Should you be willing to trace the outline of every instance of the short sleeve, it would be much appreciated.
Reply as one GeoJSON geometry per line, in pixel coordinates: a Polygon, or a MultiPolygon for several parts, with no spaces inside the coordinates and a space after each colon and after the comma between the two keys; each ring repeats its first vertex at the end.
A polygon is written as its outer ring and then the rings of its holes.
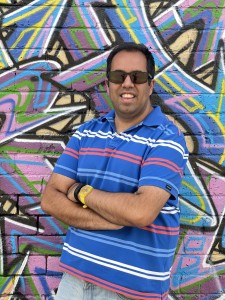
{"type": "Polygon", "coordinates": [[[188,154],[185,141],[183,134],[182,134],[177,131],[177,133],[167,134],[162,135],[159,139],[150,142],[149,150],[146,155],[143,161],[140,175],[139,186],[146,186],[146,185],[159,187],[167,191],[171,194],[171,199],[177,199],[184,171],[185,166],[188,158],[188,154]]]}

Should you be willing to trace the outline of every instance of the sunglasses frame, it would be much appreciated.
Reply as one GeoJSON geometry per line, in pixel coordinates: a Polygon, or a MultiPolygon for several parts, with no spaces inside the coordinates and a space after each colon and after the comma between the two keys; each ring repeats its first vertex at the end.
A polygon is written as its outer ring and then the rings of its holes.
{"type": "Polygon", "coordinates": [[[110,82],[117,84],[122,84],[125,80],[128,75],[129,75],[130,79],[131,80],[133,84],[141,84],[146,83],[146,82],[151,80],[151,75],[146,72],[140,71],[135,71],[127,72],[120,70],[114,70],[116,71],[111,71],[107,73],[107,77],[110,82]],[[138,74],[142,75],[144,76],[141,81],[134,77],[138,74]],[[111,75],[115,74],[113,75],[118,74],[117,77],[119,78],[112,80],[111,75]]]}

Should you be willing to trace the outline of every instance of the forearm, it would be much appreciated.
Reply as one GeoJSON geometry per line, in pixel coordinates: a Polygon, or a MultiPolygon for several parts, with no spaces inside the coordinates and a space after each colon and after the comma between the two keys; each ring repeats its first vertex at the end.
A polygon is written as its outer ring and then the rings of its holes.
{"type": "Polygon", "coordinates": [[[80,205],[69,200],[64,194],[60,192],[55,190],[51,192],[51,188],[47,188],[49,189],[44,193],[41,204],[43,210],[47,213],[53,216],[61,221],[67,225],[82,229],[91,230],[114,230],[119,229],[122,227],[112,223],[90,209],[85,209],[80,205]],[[51,199],[51,201],[48,200],[51,199]]]}
{"type": "Polygon", "coordinates": [[[170,194],[162,189],[157,187],[144,186],[140,187],[136,193],[117,193],[105,192],[100,190],[94,189],[92,191],[85,199],[87,206],[100,215],[104,218],[113,223],[118,224],[122,226],[144,227],[152,224],[159,214],[162,208],[166,202],[169,198],[170,194]]]}
{"type": "Polygon", "coordinates": [[[86,201],[87,206],[100,215],[104,218],[113,223],[119,224],[122,226],[138,226],[142,227],[144,219],[144,215],[142,207],[145,206],[141,204],[142,200],[137,194],[129,193],[112,193],[106,192],[99,190],[95,189],[87,196],[86,201]]]}
{"type": "MultiPolygon", "coordinates": [[[[118,193],[120,192],[114,193],[107,192],[100,190],[94,189],[88,185],[85,191],[85,186],[80,183],[75,183],[68,189],[67,197],[72,201],[78,202],[82,207],[82,195],[85,195],[85,203],[87,203],[89,209],[90,209],[110,222],[124,226],[133,226],[132,213],[132,201],[136,194],[128,193],[118,193]],[[126,209],[128,206],[129,210],[126,209]]],[[[137,212],[136,206],[133,209],[134,212],[137,212]]],[[[84,207],[88,207],[85,204],[84,207]]]]}

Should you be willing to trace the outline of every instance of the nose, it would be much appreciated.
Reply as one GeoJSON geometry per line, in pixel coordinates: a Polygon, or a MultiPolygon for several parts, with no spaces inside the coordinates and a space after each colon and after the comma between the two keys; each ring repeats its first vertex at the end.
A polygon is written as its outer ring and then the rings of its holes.
{"type": "Polygon", "coordinates": [[[125,78],[123,84],[122,82],[122,87],[133,87],[134,85],[130,77],[131,76],[127,74],[125,78]]]}

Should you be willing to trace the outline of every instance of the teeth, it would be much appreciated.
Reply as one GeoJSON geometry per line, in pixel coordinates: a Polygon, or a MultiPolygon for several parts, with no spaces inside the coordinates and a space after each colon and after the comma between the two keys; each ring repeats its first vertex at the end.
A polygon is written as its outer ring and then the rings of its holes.
{"type": "Polygon", "coordinates": [[[123,94],[122,97],[125,98],[133,98],[135,96],[131,94],[123,94]]]}

